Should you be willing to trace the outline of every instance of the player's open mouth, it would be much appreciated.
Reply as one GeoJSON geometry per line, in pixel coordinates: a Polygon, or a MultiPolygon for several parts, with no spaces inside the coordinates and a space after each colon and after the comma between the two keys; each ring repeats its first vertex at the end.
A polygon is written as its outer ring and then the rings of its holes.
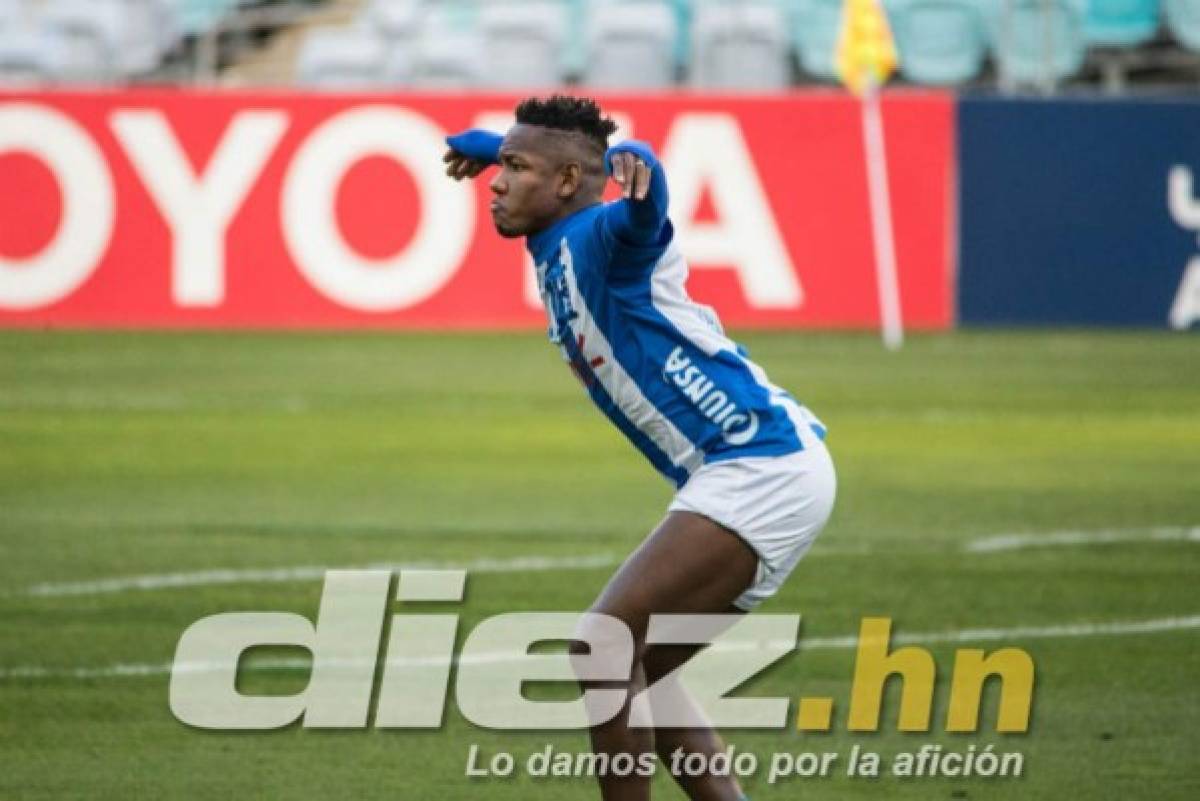
{"type": "Polygon", "coordinates": [[[492,202],[490,206],[490,210],[493,217],[503,214],[503,207],[496,202],[492,202]]]}

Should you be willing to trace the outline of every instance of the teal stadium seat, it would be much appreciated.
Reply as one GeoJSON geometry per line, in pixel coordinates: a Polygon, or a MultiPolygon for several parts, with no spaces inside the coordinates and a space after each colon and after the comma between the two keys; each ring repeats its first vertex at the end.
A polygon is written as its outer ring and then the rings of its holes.
{"type": "Polygon", "coordinates": [[[900,55],[900,72],[907,80],[928,85],[953,85],[968,82],[980,75],[987,50],[985,24],[975,0],[888,0],[886,5],[900,55]]]}
{"type": "Polygon", "coordinates": [[[1200,52],[1200,0],[1165,0],[1165,15],[1168,28],[1176,40],[1189,49],[1200,52]]]}
{"type": "Polygon", "coordinates": [[[239,0],[178,0],[180,28],[185,35],[198,35],[210,29],[223,16],[239,4],[239,0]]]}
{"type": "Polygon", "coordinates": [[[1087,40],[1092,45],[1115,47],[1132,47],[1149,41],[1156,35],[1159,24],[1160,0],[1088,0],[1084,28],[1087,40]]]}
{"type": "Polygon", "coordinates": [[[676,16],[677,36],[675,47],[675,60],[677,67],[686,68],[690,65],[691,53],[691,32],[694,15],[693,0],[670,0],[676,16]]]}
{"type": "Polygon", "coordinates": [[[842,0],[795,0],[793,7],[793,37],[801,68],[809,75],[822,80],[833,81],[837,79],[834,62],[841,21],[842,0]]]}
{"type": "Polygon", "coordinates": [[[993,54],[998,63],[1002,84],[1034,85],[1046,90],[1077,73],[1083,65],[1087,43],[1084,31],[1085,0],[992,0],[989,25],[993,54]]]}

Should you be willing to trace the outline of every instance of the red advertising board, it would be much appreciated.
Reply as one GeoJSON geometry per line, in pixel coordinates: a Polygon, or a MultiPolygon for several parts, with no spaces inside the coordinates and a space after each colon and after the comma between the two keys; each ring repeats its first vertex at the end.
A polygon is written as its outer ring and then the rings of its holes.
{"type": "MultiPolygon", "coordinates": [[[[522,244],[495,234],[488,213],[488,173],[473,183],[456,184],[442,176],[443,136],[469,126],[507,127],[516,96],[243,94],[166,91],[0,94],[0,326],[521,328],[545,325],[522,244]]],[[[728,325],[770,327],[868,327],[879,318],[859,106],[841,92],[816,92],[767,97],[719,97],[683,94],[598,98],[623,125],[621,134],[650,142],[667,167],[677,234],[692,268],[689,287],[693,297],[717,307],[728,325]]],[[[884,116],[904,323],[923,329],[945,328],[952,322],[954,119],[951,95],[903,92],[885,98],[884,116]]]]}

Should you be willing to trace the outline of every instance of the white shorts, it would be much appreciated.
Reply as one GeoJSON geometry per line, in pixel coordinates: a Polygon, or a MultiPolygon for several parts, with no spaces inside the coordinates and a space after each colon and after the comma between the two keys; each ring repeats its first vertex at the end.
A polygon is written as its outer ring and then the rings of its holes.
{"type": "Polygon", "coordinates": [[[774,594],[811,546],[830,516],[836,495],[836,476],[830,455],[823,442],[814,435],[804,437],[804,450],[780,457],[749,457],[705,464],[698,469],[674,498],[669,509],[698,513],[735,532],[758,556],[758,567],[752,585],[734,602],[738,608],[749,611],[774,594]]]}

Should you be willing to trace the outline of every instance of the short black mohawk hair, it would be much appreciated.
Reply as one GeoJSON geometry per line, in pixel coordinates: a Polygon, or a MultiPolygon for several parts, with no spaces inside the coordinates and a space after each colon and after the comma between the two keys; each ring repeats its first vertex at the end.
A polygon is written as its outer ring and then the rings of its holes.
{"type": "Polygon", "coordinates": [[[545,99],[530,96],[516,107],[516,123],[539,126],[559,130],[580,132],[604,149],[608,148],[608,137],[615,133],[618,127],[611,118],[605,117],[594,99],[555,94],[545,99]]]}

